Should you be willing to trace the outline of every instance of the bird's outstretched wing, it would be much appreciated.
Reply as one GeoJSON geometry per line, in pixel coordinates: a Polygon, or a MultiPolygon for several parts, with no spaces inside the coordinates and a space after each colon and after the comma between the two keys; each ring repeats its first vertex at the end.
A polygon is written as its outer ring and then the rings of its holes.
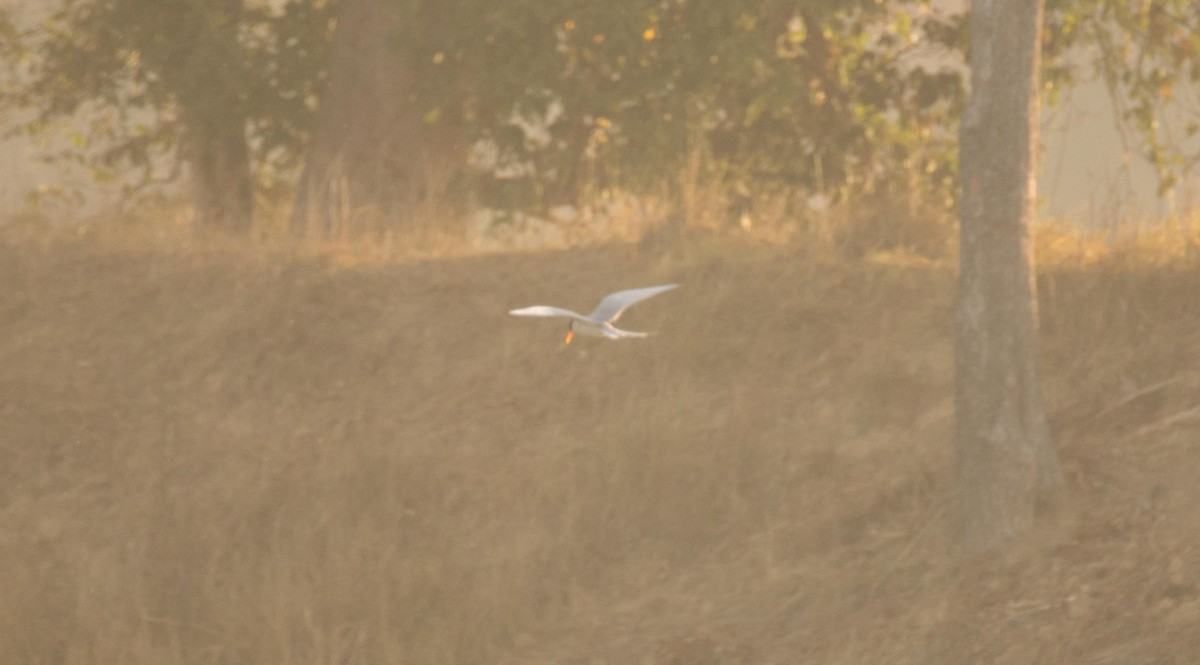
{"type": "Polygon", "coordinates": [[[603,332],[604,336],[613,339],[638,338],[644,338],[650,336],[651,333],[630,331],[619,329],[609,325],[603,332]]]}
{"type": "Polygon", "coordinates": [[[549,306],[532,306],[526,308],[510,310],[508,314],[518,316],[551,317],[560,317],[571,318],[581,320],[586,320],[586,317],[572,311],[560,308],[549,306]]]}
{"type": "Polygon", "coordinates": [[[670,284],[666,285],[626,290],[607,295],[587,318],[597,322],[615,322],[628,307],[640,301],[670,290],[678,288],[679,284],[670,284]]]}

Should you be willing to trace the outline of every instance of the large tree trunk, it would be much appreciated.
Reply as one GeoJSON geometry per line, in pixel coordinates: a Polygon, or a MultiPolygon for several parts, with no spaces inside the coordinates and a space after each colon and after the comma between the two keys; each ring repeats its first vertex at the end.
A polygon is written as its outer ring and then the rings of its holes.
{"type": "Polygon", "coordinates": [[[1039,508],[1061,485],[1061,473],[1049,437],[1038,370],[1037,311],[1030,229],[1034,206],[1038,108],[1038,73],[1043,0],[974,0],[971,5],[971,93],[961,127],[961,243],[959,292],[956,307],[956,523],[960,545],[967,553],[987,550],[1031,527],[1039,508]]]}
{"type": "Polygon", "coordinates": [[[206,0],[175,19],[179,21],[192,21],[197,23],[188,34],[192,41],[186,48],[187,56],[180,69],[170,69],[183,126],[179,154],[188,167],[196,228],[237,234],[248,231],[252,222],[254,199],[251,153],[246,134],[246,111],[238,96],[244,83],[241,75],[243,64],[237,29],[245,8],[244,0],[206,0]]]}
{"type": "Polygon", "coordinates": [[[337,13],[338,22],[332,43],[329,77],[321,97],[318,123],[298,188],[292,220],[293,232],[324,237],[345,229],[360,214],[388,221],[401,217],[417,195],[422,153],[420,142],[423,114],[417,99],[415,68],[404,31],[414,4],[383,0],[341,0],[337,13]]]}
{"type": "Polygon", "coordinates": [[[189,167],[196,228],[202,230],[215,230],[235,234],[246,233],[251,227],[254,202],[249,147],[245,136],[244,123],[232,123],[228,125],[195,124],[186,128],[181,155],[189,167]]]}

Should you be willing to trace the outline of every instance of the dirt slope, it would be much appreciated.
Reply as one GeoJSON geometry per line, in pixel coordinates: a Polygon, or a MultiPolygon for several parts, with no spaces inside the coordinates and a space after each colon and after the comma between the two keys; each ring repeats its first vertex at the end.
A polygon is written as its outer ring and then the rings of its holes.
{"type": "Polygon", "coordinates": [[[1152,270],[1116,260],[1052,268],[1042,279],[1047,393],[1072,496],[1062,521],[998,561],[955,563],[947,559],[943,525],[951,420],[950,270],[875,262],[815,262],[789,250],[702,246],[665,258],[628,247],[361,266],[264,252],[151,252],[62,244],[0,246],[0,596],[0,662],[186,663],[1193,663],[1200,650],[1200,433],[1199,270],[1187,261],[1152,270]],[[686,286],[630,310],[622,324],[662,334],[621,344],[583,338],[561,351],[562,323],[506,317],[511,307],[545,303],[586,310],[608,290],[670,281],[686,286]]]}

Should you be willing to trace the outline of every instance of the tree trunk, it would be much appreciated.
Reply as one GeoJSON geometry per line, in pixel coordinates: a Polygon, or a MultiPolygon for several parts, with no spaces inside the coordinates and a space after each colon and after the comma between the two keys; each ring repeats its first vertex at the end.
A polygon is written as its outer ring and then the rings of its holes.
{"type": "Polygon", "coordinates": [[[190,125],[185,129],[182,157],[189,167],[196,228],[203,230],[216,230],[239,235],[248,231],[252,222],[254,201],[249,147],[245,136],[244,123],[232,123],[220,126],[202,123],[190,125]]]}
{"type": "Polygon", "coordinates": [[[328,82],[321,96],[318,124],[298,187],[291,226],[295,233],[326,237],[347,229],[353,218],[365,213],[377,219],[390,221],[403,214],[416,195],[421,165],[422,111],[418,103],[414,65],[404,32],[409,14],[400,7],[415,4],[381,0],[342,0],[338,8],[338,22],[331,46],[331,58],[328,82]]]}
{"type": "Polygon", "coordinates": [[[190,5],[187,12],[174,18],[178,22],[193,21],[194,28],[187,32],[189,43],[180,47],[186,54],[182,63],[174,62],[164,66],[179,106],[182,125],[180,156],[188,166],[196,227],[201,230],[213,230],[236,234],[248,231],[252,222],[254,195],[250,148],[246,136],[247,114],[244,103],[239,99],[242,84],[243,54],[236,27],[244,14],[244,0],[207,0],[203,3],[190,5]]]}
{"type": "Polygon", "coordinates": [[[961,247],[959,289],[956,309],[956,447],[955,451],[956,521],[958,541],[966,553],[991,549],[1032,526],[1039,509],[1061,486],[1061,472],[1049,438],[1038,369],[1036,289],[1030,233],[1035,193],[1035,152],[1037,144],[1039,51],[1043,0],[974,0],[971,4],[971,92],[961,126],[960,146],[961,192],[961,247]]]}

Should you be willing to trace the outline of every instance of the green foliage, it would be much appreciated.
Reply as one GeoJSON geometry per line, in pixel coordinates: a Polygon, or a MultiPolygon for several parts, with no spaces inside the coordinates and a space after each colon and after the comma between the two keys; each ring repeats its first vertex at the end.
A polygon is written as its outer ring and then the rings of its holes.
{"type": "Polygon", "coordinates": [[[299,163],[315,117],[320,89],[325,79],[331,37],[334,29],[333,5],[317,0],[292,0],[277,13],[262,9],[253,11],[253,28],[243,27],[242,40],[251,71],[255,72],[259,86],[254,92],[249,117],[252,135],[258,140],[256,151],[263,162],[271,166],[274,173],[286,174],[299,163]]]}
{"type": "MultiPolygon", "coordinates": [[[[394,42],[415,64],[424,123],[453,125],[461,136],[494,140],[515,178],[482,180],[492,200],[534,205],[574,199],[592,187],[658,188],[673,181],[692,157],[702,154],[708,177],[743,198],[768,189],[839,199],[862,193],[911,192],[948,203],[954,194],[956,124],[964,93],[961,67],[946,66],[967,48],[963,16],[940,15],[927,1],[829,0],[613,0],[603,3],[580,0],[361,0],[396,3],[408,18],[394,42]]],[[[305,150],[326,72],[338,0],[60,0],[56,11],[35,29],[21,32],[0,12],[0,52],[16,81],[0,93],[0,107],[32,107],[37,115],[26,128],[35,133],[86,108],[90,122],[58,157],[82,161],[102,180],[137,168],[146,182],[171,171],[185,136],[218,126],[245,131],[261,186],[287,181],[305,150]]],[[[1200,15],[1188,0],[1047,0],[1043,82],[1051,104],[1081,76],[1078,53],[1098,53],[1093,66],[1107,79],[1139,149],[1158,167],[1164,190],[1199,159],[1178,147],[1200,130],[1197,118],[1187,117],[1181,128],[1164,122],[1163,108],[1200,75],[1200,15]]]]}
{"type": "Polygon", "coordinates": [[[58,9],[34,29],[15,37],[7,59],[18,66],[15,85],[2,96],[4,104],[35,109],[35,119],[24,127],[29,133],[40,134],[58,120],[75,118],[83,110],[91,121],[86,131],[76,133],[64,152],[54,157],[84,162],[99,179],[109,179],[132,168],[141,173],[140,185],[179,171],[173,163],[185,135],[207,136],[224,127],[248,130],[259,166],[273,172],[293,164],[313,115],[316,86],[323,72],[330,25],[329,11],[308,2],[293,2],[276,13],[265,7],[246,7],[241,0],[171,0],[163,3],[140,0],[62,0],[58,9]]]}
{"type": "Polygon", "coordinates": [[[786,187],[835,197],[915,184],[928,192],[949,193],[954,170],[952,125],[962,101],[960,74],[931,68],[921,53],[947,49],[958,31],[920,3],[748,0],[714,3],[669,0],[660,3],[509,0],[474,14],[465,11],[445,25],[471,26],[462,32],[433,30],[421,61],[429,64],[427,80],[443,84],[443,99],[460,92],[464,119],[480,134],[501,140],[511,157],[539,162],[538,175],[567,194],[585,185],[656,183],[681,168],[693,150],[704,151],[729,185],[741,191],[786,187]],[[531,113],[545,109],[548,99],[559,99],[565,108],[549,146],[523,146],[521,133],[501,131],[513,111],[531,113]]]}
{"type": "Polygon", "coordinates": [[[1200,128],[1200,110],[1197,83],[1200,78],[1200,12],[1191,0],[1049,0],[1047,6],[1046,51],[1058,70],[1055,80],[1068,83],[1074,78],[1069,59],[1070,55],[1089,54],[1091,68],[1105,80],[1122,123],[1133,132],[1125,132],[1126,139],[1156,168],[1162,195],[1178,184],[1180,174],[1200,163],[1200,151],[1194,138],[1200,128]]]}

